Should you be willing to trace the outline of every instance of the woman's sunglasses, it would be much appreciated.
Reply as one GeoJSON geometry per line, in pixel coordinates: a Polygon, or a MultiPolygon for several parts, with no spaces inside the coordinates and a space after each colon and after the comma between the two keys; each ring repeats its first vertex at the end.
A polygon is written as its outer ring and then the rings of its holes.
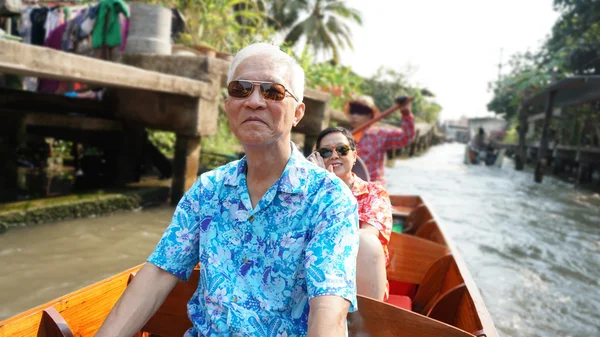
{"type": "Polygon", "coordinates": [[[321,156],[322,158],[326,159],[332,156],[334,150],[341,156],[345,156],[350,152],[351,148],[349,145],[339,145],[334,148],[335,149],[324,147],[317,150],[321,156]]]}
{"type": "Polygon", "coordinates": [[[298,102],[298,99],[287,89],[281,84],[270,82],[251,81],[241,80],[236,80],[228,83],[228,92],[229,96],[237,98],[246,98],[250,96],[254,90],[255,85],[260,87],[260,93],[263,99],[274,101],[281,101],[285,98],[287,93],[298,102]]]}

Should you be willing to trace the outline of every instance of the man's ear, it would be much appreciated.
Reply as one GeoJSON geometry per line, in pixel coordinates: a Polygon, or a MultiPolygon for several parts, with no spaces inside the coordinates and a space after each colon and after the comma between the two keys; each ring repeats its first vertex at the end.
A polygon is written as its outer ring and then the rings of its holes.
{"type": "Polygon", "coordinates": [[[293,125],[294,127],[297,126],[297,125],[303,117],[305,112],[305,105],[304,103],[300,103],[296,108],[294,117],[293,121],[293,125]]]}

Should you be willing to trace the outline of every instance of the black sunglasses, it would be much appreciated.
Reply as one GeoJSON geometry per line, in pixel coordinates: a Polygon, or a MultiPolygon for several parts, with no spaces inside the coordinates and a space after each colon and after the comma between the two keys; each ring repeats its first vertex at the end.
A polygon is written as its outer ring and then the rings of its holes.
{"type": "Polygon", "coordinates": [[[368,115],[373,113],[373,110],[367,106],[363,104],[356,102],[351,102],[349,106],[349,112],[352,116],[352,114],[363,115],[368,115]]]}
{"type": "Polygon", "coordinates": [[[352,148],[348,145],[344,144],[345,145],[339,145],[334,148],[335,149],[324,147],[317,150],[321,156],[322,158],[326,159],[332,156],[334,150],[341,156],[345,156],[349,153],[352,148]]]}
{"type": "Polygon", "coordinates": [[[228,92],[229,96],[237,98],[245,98],[251,95],[256,85],[260,86],[260,93],[263,99],[274,101],[281,101],[285,98],[287,93],[298,102],[298,100],[284,85],[276,83],[270,82],[240,80],[236,80],[228,83],[228,92]]]}

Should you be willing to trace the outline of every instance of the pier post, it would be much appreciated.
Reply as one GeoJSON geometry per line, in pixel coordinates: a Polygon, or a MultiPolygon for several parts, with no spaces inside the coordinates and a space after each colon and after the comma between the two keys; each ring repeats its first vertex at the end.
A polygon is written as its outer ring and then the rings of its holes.
{"type": "Polygon", "coordinates": [[[519,126],[518,130],[519,134],[519,142],[515,152],[515,170],[520,171],[524,169],[525,160],[526,152],[526,146],[525,141],[526,143],[525,135],[526,137],[527,126],[526,109],[521,105],[518,110],[519,118],[519,126]]]}
{"type": "Polygon", "coordinates": [[[553,90],[548,93],[545,109],[545,117],[542,132],[540,143],[540,147],[537,155],[535,173],[534,179],[536,183],[541,183],[543,179],[544,169],[547,163],[548,138],[549,130],[550,123],[552,118],[554,103],[556,92],[557,91],[553,90]]]}
{"type": "Polygon", "coordinates": [[[409,157],[413,157],[415,153],[415,149],[417,145],[420,135],[420,130],[416,130],[416,133],[414,138],[411,144],[410,145],[410,149],[408,155],[409,157]]]}
{"type": "Polygon", "coordinates": [[[190,136],[179,134],[176,135],[175,153],[173,167],[173,175],[171,203],[176,206],[183,195],[194,183],[197,179],[200,158],[201,142],[201,136],[190,136]]]}
{"type": "Polygon", "coordinates": [[[26,140],[25,127],[23,123],[24,119],[22,115],[16,118],[6,118],[6,115],[0,128],[0,202],[5,202],[15,200],[17,195],[18,187],[17,175],[18,175],[17,161],[18,157],[18,149],[26,140]]]}
{"type": "Polygon", "coordinates": [[[139,181],[141,176],[141,167],[143,159],[143,149],[147,136],[143,126],[132,123],[125,123],[121,141],[116,144],[118,153],[116,162],[115,175],[115,183],[118,185],[125,185],[126,183],[139,181]]]}
{"type": "Polygon", "coordinates": [[[314,147],[316,143],[317,137],[318,136],[315,136],[305,135],[305,137],[303,149],[303,153],[305,157],[309,156],[311,154],[314,147]]]}

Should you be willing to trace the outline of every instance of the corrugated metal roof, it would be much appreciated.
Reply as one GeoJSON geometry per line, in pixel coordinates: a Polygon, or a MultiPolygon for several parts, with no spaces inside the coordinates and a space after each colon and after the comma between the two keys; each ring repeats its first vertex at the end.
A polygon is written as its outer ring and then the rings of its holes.
{"type": "Polygon", "coordinates": [[[548,94],[552,91],[556,91],[554,106],[556,108],[578,105],[592,102],[600,99],[600,76],[574,76],[562,80],[549,86],[541,92],[527,99],[523,103],[524,106],[529,106],[533,108],[530,113],[536,113],[538,109],[544,109],[548,94]]]}

